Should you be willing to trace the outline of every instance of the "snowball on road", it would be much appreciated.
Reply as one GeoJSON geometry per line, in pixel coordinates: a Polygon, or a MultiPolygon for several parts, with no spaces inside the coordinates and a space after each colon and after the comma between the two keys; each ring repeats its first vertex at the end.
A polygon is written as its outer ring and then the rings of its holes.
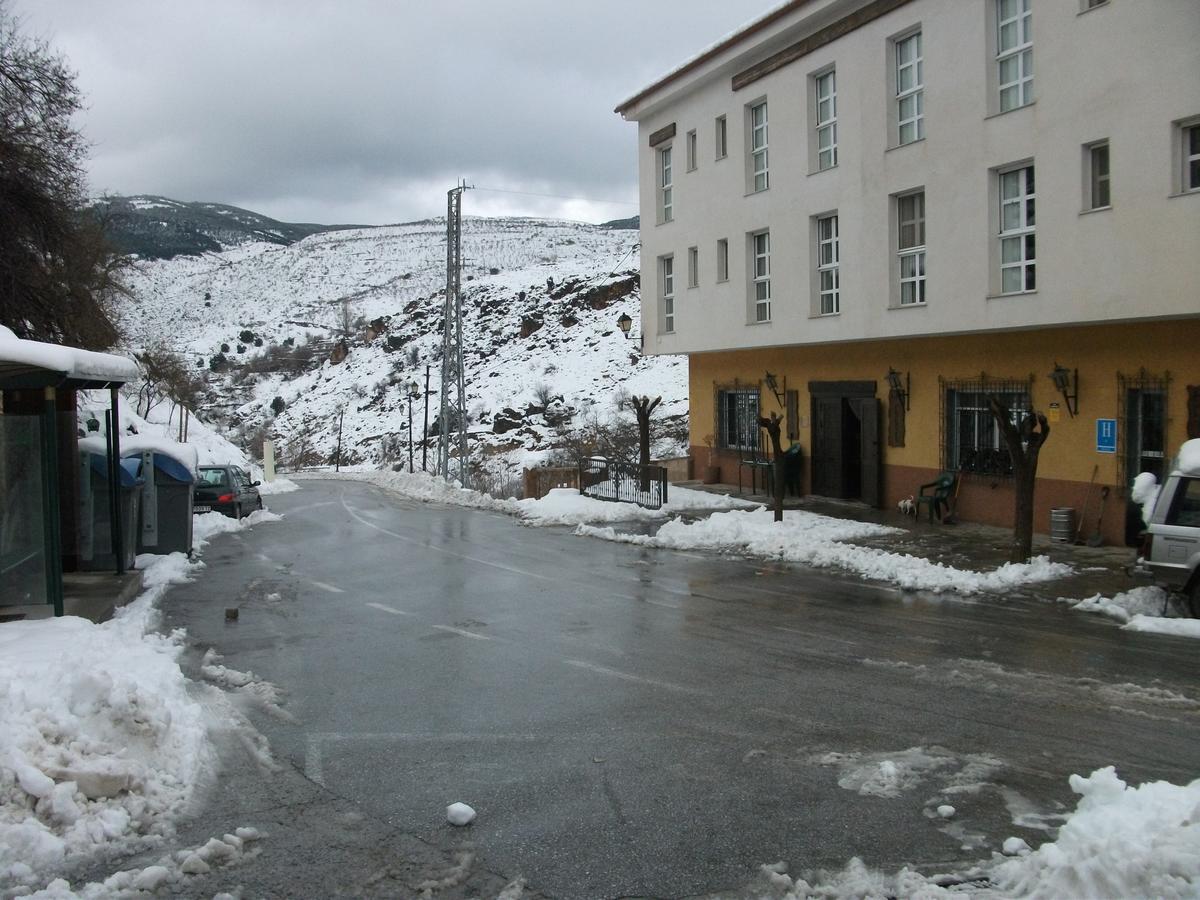
{"type": "Polygon", "coordinates": [[[446,807],[446,816],[449,823],[456,826],[465,826],[471,823],[476,817],[476,811],[470,806],[464,803],[456,802],[446,807]]]}

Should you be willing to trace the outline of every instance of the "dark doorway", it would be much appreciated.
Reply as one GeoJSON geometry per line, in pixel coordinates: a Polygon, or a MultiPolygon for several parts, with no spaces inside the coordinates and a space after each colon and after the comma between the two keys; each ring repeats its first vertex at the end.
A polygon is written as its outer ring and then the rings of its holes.
{"type": "Polygon", "coordinates": [[[813,423],[812,446],[812,493],[823,496],[864,501],[873,507],[881,503],[881,453],[879,421],[880,406],[875,394],[875,382],[810,382],[809,389],[812,396],[813,423]]]}

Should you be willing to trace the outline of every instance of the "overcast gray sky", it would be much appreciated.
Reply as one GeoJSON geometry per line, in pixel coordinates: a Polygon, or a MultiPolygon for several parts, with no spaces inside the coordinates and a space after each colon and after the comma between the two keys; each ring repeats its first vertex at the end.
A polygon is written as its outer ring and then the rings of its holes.
{"type": "Polygon", "coordinates": [[[229,202],[287,221],[378,224],[444,214],[446,190],[461,176],[482,187],[624,202],[612,205],[480,191],[466,195],[467,214],[533,214],[597,221],[636,214],[635,126],[611,112],[617,103],[724,34],[773,7],[773,0],[444,0],[339,0],[8,0],[29,34],[45,38],[71,61],[88,106],[81,125],[94,147],[88,169],[93,193],[153,193],[179,199],[229,202]]]}

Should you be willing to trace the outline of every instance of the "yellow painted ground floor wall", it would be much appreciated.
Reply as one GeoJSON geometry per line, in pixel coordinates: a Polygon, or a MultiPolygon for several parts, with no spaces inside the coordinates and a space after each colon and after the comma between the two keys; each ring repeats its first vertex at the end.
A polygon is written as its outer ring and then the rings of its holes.
{"type": "MultiPolygon", "coordinates": [[[[812,404],[809,382],[874,381],[881,408],[882,504],[889,508],[933,479],[944,466],[942,382],[978,380],[982,372],[990,380],[1030,380],[1032,408],[1049,414],[1052,432],[1040,455],[1034,528],[1048,532],[1051,507],[1073,507],[1078,518],[1088,504],[1084,533],[1091,534],[1103,509],[1102,533],[1108,543],[1121,543],[1124,539],[1126,494],[1119,454],[1097,452],[1097,419],[1125,419],[1118,377],[1166,382],[1166,453],[1169,458],[1189,435],[1189,386],[1200,393],[1200,318],[1165,322],[1045,329],[995,334],[969,335],[695,354],[690,356],[690,442],[698,478],[711,466],[720,466],[720,481],[738,483],[741,453],[720,448],[716,392],[734,387],[758,389],[762,414],[787,413],[765,381],[767,371],[776,376],[779,391],[798,390],[798,442],[804,450],[804,490],[811,490],[812,404]],[[906,414],[904,447],[888,446],[889,367],[909,376],[911,405],[906,414]],[[1056,363],[1078,373],[1078,414],[1072,417],[1049,375],[1056,363]],[[1101,486],[1109,486],[1107,501],[1100,501],[1101,486]]],[[[999,525],[1011,525],[1013,502],[1011,479],[970,474],[962,479],[957,505],[961,519],[999,525]]],[[[1191,430],[1200,429],[1200,402],[1193,400],[1191,430]]]]}

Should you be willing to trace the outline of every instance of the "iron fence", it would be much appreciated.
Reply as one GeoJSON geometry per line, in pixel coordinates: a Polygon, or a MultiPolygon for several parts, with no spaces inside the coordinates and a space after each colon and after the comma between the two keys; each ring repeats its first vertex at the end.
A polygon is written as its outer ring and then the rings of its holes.
{"type": "Polygon", "coordinates": [[[660,466],[631,465],[600,457],[586,457],[579,461],[579,488],[581,494],[598,499],[616,502],[631,502],[648,509],[660,509],[668,500],[667,468],[660,466]]]}

